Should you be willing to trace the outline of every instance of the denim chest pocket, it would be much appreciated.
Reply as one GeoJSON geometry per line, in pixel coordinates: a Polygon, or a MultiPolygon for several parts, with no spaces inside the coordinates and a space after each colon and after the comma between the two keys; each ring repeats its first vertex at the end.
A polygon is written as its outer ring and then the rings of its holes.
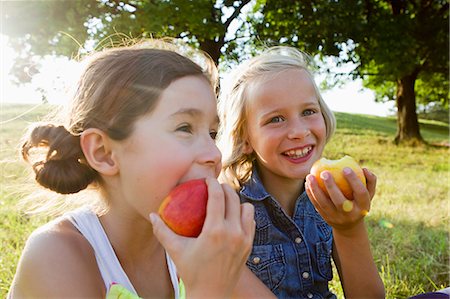
{"type": "Polygon", "coordinates": [[[326,241],[318,242],[316,245],[316,251],[318,266],[318,270],[320,275],[328,281],[332,280],[332,267],[331,263],[332,243],[332,238],[330,238],[330,239],[326,241]]]}
{"type": "Polygon", "coordinates": [[[267,215],[267,211],[259,206],[255,206],[255,220],[256,224],[254,241],[254,245],[267,244],[269,241],[269,232],[271,225],[269,220],[269,216],[267,215]]]}
{"type": "Polygon", "coordinates": [[[279,287],[286,275],[286,268],[284,255],[281,244],[276,245],[260,245],[254,246],[250,255],[247,261],[247,265],[252,272],[268,287],[273,291],[279,287]]]}

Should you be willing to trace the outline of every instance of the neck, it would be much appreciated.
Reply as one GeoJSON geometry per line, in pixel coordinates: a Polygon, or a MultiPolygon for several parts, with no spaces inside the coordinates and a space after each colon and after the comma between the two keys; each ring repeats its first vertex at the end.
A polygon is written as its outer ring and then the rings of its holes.
{"type": "Polygon", "coordinates": [[[141,258],[145,258],[159,251],[162,246],[154,235],[150,221],[143,218],[139,215],[135,214],[131,215],[115,209],[111,208],[106,214],[100,217],[100,221],[107,235],[109,240],[115,251],[117,256],[123,258],[139,260],[141,258]]]}
{"type": "Polygon", "coordinates": [[[174,295],[165,256],[165,250],[153,234],[152,228],[150,221],[133,211],[125,209],[116,209],[112,208],[109,212],[100,218],[102,224],[117,257],[122,267],[130,281],[138,293],[144,297],[161,298],[173,298],[174,295]]]}
{"type": "Polygon", "coordinates": [[[272,178],[268,179],[264,179],[260,174],[260,178],[267,192],[271,194],[277,201],[288,215],[292,217],[294,212],[296,200],[303,191],[304,189],[304,180],[280,179],[276,179],[272,178]]]}

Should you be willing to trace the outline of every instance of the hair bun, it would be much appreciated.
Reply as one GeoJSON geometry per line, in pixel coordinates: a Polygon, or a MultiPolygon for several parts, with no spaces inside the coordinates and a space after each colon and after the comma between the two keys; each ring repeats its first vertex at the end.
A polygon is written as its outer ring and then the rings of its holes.
{"type": "Polygon", "coordinates": [[[78,192],[86,188],[95,178],[95,172],[88,165],[81,163],[76,159],[70,159],[58,160],[51,160],[44,162],[38,162],[33,165],[33,169],[36,175],[36,181],[42,186],[59,193],[64,194],[69,194],[78,192]]]}
{"type": "Polygon", "coordinates": [[[33,128],[30,133],[27,141],[25,141],[22,147],[22,155],[25,161],[31,163],[36,176],[36,181],[42,186],[59,193],[64,194],[75,193],[86,188],[91,183],[96,179],[97,172],[84,162],[84,156],[80,144],[79,137],[74,135],[69,132],[62,126],[55,126],[51,124],[45,124],[33,128]],[[32,152],[33,149],[37,150],[36,153],[32,152]]]}

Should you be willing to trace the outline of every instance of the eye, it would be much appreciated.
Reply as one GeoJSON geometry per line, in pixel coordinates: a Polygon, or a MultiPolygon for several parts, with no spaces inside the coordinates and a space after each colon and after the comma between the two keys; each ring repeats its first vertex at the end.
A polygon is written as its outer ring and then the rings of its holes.
{"type": "Polygon", "coordinates": [[[189,124],[183,124],[178,127],[177,127],[176,131],[188,133],[192,133],[193,129],[192,131],[192,126],[189,124]]]}
{"type": "Polygon", "coordinates": [[[269,123],[278,123],[284,121],[284,119],[280,116],[274,116],[276,117],[272,117],[268,122],[269,123]]]}
{"type": "Polygon", "coordinates": [[[212,131],[209,133],[211,138],[214,140],[215,140],[217,135],[217,131],[212,131]]]}
{"type": "Polygon", "coordinates": [[[305,116],[309,116],[314,114],[317,113],[315,110],[311,109],[307,109],[303,111],[302,115],[305,116]]]}

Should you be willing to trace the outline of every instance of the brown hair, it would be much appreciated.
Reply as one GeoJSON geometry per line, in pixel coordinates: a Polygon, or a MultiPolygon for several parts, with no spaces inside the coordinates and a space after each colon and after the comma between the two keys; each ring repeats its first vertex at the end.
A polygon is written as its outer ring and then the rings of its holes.
{"type": "Polygon", "coordinates": [[[111,138],[115,140],[122,140],[129,136],[132,131],[135,121],[141,116],[152,111],[156,105],[161,94],[174,80],[191,75],[204,77],[211,82],[211,86],[215,91],[217,80],[217,70],[211,59],[205,54],[198,51],[191,59],[187,57],[193,53],[178,53],[187,46],[177,47],[173,44],[161,41],[154,41],[127,47],[108,49],[91,56],[85,69],[79,81],[69,114],[68,122],[65,126],[52,124],[37,124],[28,133],[22,146],[22,157],[31,164],[36,176],[36,180],[40,185],[62,194],[75,193],[84,189],[93,182],[99,182],[99,177],[96,171],[87,164],[80,146],[80,134],[88,128],[97,128],[102,130],[111,138]],[[33,160],[33,150],[43,148],[48,151],[43,158],[33,160]],[[203,67],[196,63],[194,59],[200,60],[204,63],[203,67]]]}

